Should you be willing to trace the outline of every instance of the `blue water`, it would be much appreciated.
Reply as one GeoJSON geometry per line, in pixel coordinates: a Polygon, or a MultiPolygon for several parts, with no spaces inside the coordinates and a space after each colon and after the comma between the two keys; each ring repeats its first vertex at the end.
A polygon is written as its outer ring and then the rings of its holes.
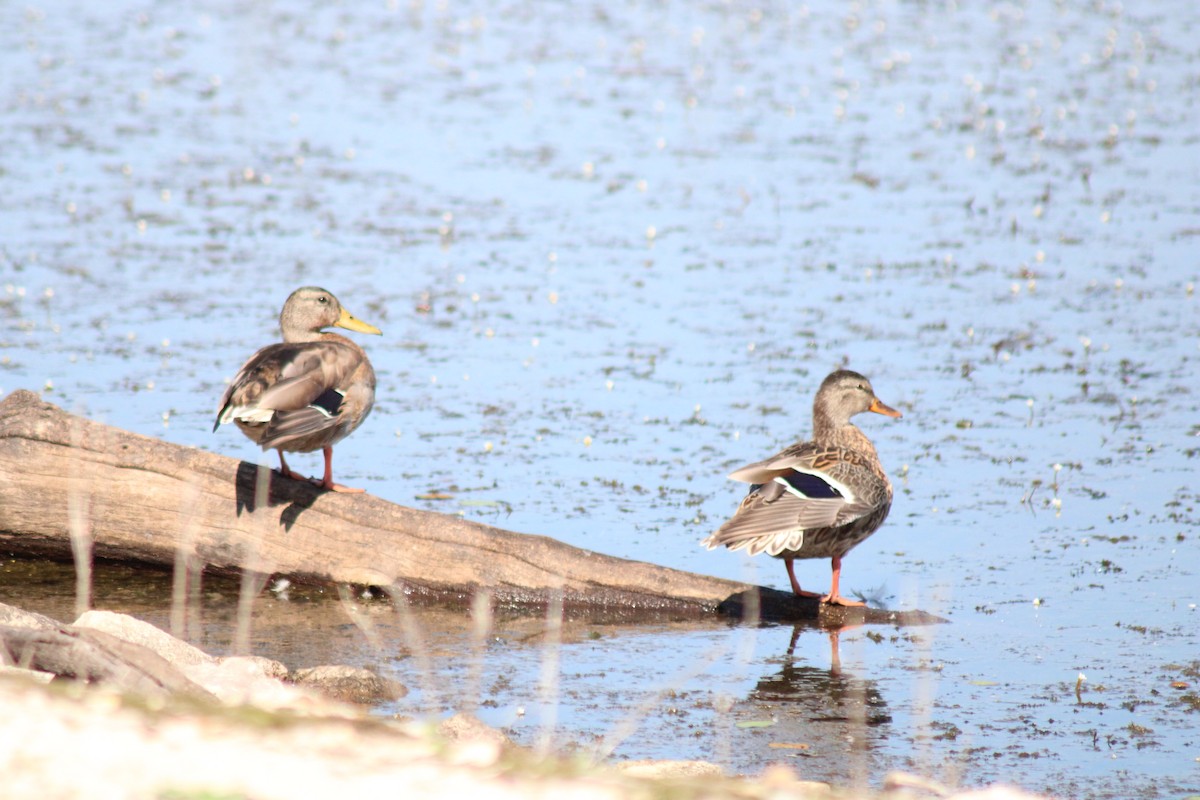
{"type": "MultiPolygon", "coordinates": [[[[887,768],[913,768],[968,785],[1001,779],[1070,796],[1175,796],[1200,789],[1198,719],[1171,686],[1200,655],[1196,490],[1200,182],[1195,95],[1199,14],[1190,3],[1062,5],[631,3],[603,6],[468,3],[72,4],[0,6],[0,87],[0,393],[28,387],[70,410],[171,441],[255,460],[255,448],[235,431],[210,432],[217,397],[244,357],[274,336],[279,304],[296,285],[322,284],[385,334],[365,342],[381,380],[375,414],[336,451],[337,479],[383,497],[674,567],[787,587],[781,565],[697,546],[735,507],[742,490],[723,475],[808,434],[812,393],[824,374],[843,363],[866,374],[903,420],[863,419],[898,489],[889,523],[847,558],[843,587],[952,618],[935,631],[842,634],[843,672],[880,691],[892,715],[861,762],[831,747],[828,759],[765,744],[785,729],[725,726],[739,712],[762,713],[750,692],[785,656],[791,629],[648,630],[564,647],[560,736],[598,737],[670,675],[697,705],[681,728],[658,705],[615,755],[713,758],[740,772],[785,759],[812,775],[877,783],[887,768]],[[433,488],[454,495],[448,502],[415,499],[433,488]]],[[[504,693],[491,721],[533,739],[539,727],[504,693]]],[[[498,669],[539,671],[540,651],[516,646],[488,653],[498,669]]],[[[796,654],[827,669],[830,649],[823,633],[801,632],[796,654]]],[[[828,565],[801,563],[800,582],[821,587],[828,565]]]]}

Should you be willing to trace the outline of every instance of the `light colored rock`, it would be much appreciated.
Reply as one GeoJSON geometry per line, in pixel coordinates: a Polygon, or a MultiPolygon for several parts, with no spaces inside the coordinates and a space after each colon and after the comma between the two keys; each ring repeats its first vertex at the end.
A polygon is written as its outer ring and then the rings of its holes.
{"type": "Polygon", "coordinates": [[[281,678],[287,675],[287,668],[279,662],[259,657],[229,657],[218,659],[146,622],[124,614],[102,611],[89,611],[80,616],[74,626],[95,630],[148,649],[167,661],[188,679],[214,695],[225,705],[251,705],[270,710],[290,709],[303,712],[346,716],[347,709],[313,692],[284,683],[281,678]]]}
{"type": "Polygon", "coordinates": [[[209,663],[195,665],[182,669],[185,675],[211,692],[225,705],[249,705],[268,710],[286,709],[310,713],[346,716],[349,709],[313,691],[286,683],[267,673],[275,671],[269,659],[230,657],[209,663]]]}
{"type": "Polygon", "coordinates": [[[439,736],[453,745],[446,754],[447,763],[470,767],[487,767],[497,763],[505,751],[516,747],[505,735],[470,714],[460,713],[443,721],[438,727],[439,736]]]}
{"type": "Polygon", "coordinates": [[[48,684],[56,677],[53,673],[27,669],[17,666],[6,665],[0,664],[0,678],[7,676],[15,676],[31,680],[43,684],[48,684]]]}
{"type": "MultiPolygon", "coordinates": [[[[30,612],[7,604],[0,603],[0,626],[40,630],[57,630],[62,627],[60,623],[51,618],[34,612],[30,612]]],[[[26,677],[41,683],[49,683],[55,676],[51,673],[24,668],[20,666],[3,664],[4,657],[0,655],[0,675],[14,675],[26,677]]],[[[1,654],[4,649],[0,648],[1,654]]]]}
{"type": "Polygon", "coordinates": [[[408,691],[402,684],[379,676],[367,669],[341,665],[325,665],[297,670],[289,679],[298,686],[309,688],[333,699],[362,705],[397,699],[406,695],[408,691]]]}
{"type": "Polygon", "coordinates": [[[246,662],[257,665],[258,671],[261,675],[283,681],[288,679],[289,673],[288,667],[281,662],[261,656],[228,656],[217,659],[222,664],[229,662],[241,663],[246,662]]]}
{"type": "Polygon", "coordinates": [[[439,735],[448,741],[457,743],[477,741],[491,742],[506,748],[516,746],[510,739],[501,732],[483,722],[473,715],[463,712],[442,721],[438,728],[439,735]]]}
{"type": "Polygon", "coordinates": [[[33,612],[26,611],[17,607],[0,603],[0,625],[26,628],[52,630],[61,627],[61,623],[46,616],[33,612]]]}
{"type": "Polygon", "coordinates": [[[820,797],[832,792],[832,787],[827,783],[800,779],[792,767],[783,763],[775,763],[766,767],[758,779],[759,784],[772,789],[786,790],[793,792],[798,790],[805,797],[820,797]]]}
{"type": "Polygon", "coordinates": [[[92,610],[84,613],[75,621],[74,626],[98,630],[126,641],[146,647],[177,667],[216,663],[216,659],[197,648],[148,623],[131,616],[113,612],[92,610]]]}

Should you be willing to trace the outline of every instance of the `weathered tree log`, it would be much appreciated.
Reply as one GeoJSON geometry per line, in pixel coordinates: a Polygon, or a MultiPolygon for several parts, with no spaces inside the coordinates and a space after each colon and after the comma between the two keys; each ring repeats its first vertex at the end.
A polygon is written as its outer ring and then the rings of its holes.
{"type": "MultiPolygon", "coordinates": [[[[778,591],[580,550],[544,536],[519,534],[456,517],[396,505],[372,496],[328,493],[249,463],[117,429],[69,414],[28,391],[17,390],[0,402],[0,549],[67,559],[81,543],[96,557],[138,561],[165,566],[188,563],[220,569],[284,575],[299,581],[380,586],[438,600],[465,600],[485,586],[499,603],[541,605],[560,595],[564,604],[634,613],[757,615],[770,619],[818,619],[818,603],[778,591]]],[[[820,607],[822,625],[849,622],[923,623],[941,620],[921,613],[820,607]]]]}

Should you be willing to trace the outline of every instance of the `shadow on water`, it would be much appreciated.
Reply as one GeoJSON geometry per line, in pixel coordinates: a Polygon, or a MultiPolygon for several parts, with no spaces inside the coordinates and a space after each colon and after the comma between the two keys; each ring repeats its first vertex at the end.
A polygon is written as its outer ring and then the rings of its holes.
{"type": "Polygon", "coordinates": [[[852,625],[879,624],[903,626],[940,624],[948,622],[946,618],[921,610],[891,610],[870,606],[837,606],[823,603],[816,597],[796,596],[793,592],[761,587],[731,595],[717,606],[718,614],[728,619],[742,621],[752,620],[773,623],[784,623],[800,620],[811,620],[827,629],[837,629],[852,625]]]}

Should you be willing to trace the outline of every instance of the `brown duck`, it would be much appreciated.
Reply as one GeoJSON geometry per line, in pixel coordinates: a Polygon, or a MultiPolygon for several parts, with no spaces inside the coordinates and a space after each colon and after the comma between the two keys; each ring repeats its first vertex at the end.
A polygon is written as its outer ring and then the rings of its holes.
{"type": "Polygon", "coordinates": [[[771,458],[742,468],[729,475],[731,479],[754,484],[732,518],[702,542],[709,550],[723,545],[731,550],[746,549],[751,556],[763,552],[784,560],[793,591],[799,596],[818,597],[825,602],[841,605],[865,605],[839,596],[839,583],[842,557],[879,528],[889,511],[894,492],[869,438],[849,420],[856,414],[869,411],[896,418],[902,414],[878,399],[868,378],[850,370],[838,370],[824,379],[814,399],[812,440],[794,444],[771,458]],[[794,559],[832,558],[832,585],[828,595],[802,591],[794,573],[794,559]]]}
{"type": "Polygon", "coordinates": [[[332,446],[353,432],[372,411],[377,377],[363,349],[351,339],[321,329],[334,326],[363,333],[380,334],[380,329],[357,319],[344,309],[333,294],[319,287],[303,287],[293,292],[285,302],[279,319],[284,341],[261,348],[240,369],[221,398],[214,431],[223,423],[233,422],[264,450],[274,448],[279,452],[282,475],[299,480],[310,480],[288,468],[283,451],[301,453],[324,451],[324,478],[310,481],[326,489],[343,492],[363,492],[334,482],[332,472],[332,446]]]}

